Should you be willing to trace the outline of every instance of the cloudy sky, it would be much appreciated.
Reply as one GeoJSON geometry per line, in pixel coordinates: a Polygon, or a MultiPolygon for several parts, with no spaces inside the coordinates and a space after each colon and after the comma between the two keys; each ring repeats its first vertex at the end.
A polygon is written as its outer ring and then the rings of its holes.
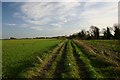
{"type": "Polygon", "coordinates": [[[93,25],[97,26],[101,29],[107,27],[107,26],[111,26],[116,23],[118,22],[118,3],[116,2],[3,2],[2,5],[2,15],[3,33],[3,38],[8,38],[11,36],[19,38],[20,37],[28,37],[47,36],[52,36],[65,35],[69,35],[78,32],[82,29],[84,29],[88,30],[91,25],[93,25]]]}

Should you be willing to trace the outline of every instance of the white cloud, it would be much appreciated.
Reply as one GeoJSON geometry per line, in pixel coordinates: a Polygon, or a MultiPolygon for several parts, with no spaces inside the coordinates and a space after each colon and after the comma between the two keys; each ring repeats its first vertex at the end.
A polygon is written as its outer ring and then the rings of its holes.
{"type": "Polygon", "coordinates": [[[21,6],[21,10],[24,15],[23,20],[26,22],[33,24],[42,25],[42,24],[46,24],[51,20],[49,18],[45,18],[51,16],[52,14],[53,5],[48,5],[45,3],[25,3],[21,6]]]}
{"type": "Polygon", "coordinates": [[[27,24],[28,28],[36,30],[41,30],[48,31],[46,30],[58,33],[58,31],[68,34],[69,33],[71,34],[74,30],[74,32],[84,28],[87,29],[88,29],[90,25],[96,25],[100,27],[100,28],[110,26],[117,22],[117,12],[118,14],[117,7],[117,3],[105,3],[91,2],[85,3],[83,6],[83,3],[75,2],[64,2],[60,3],[48,2],[41,2],[37,3],[25,3],[20,6],[21,11],[20,12],[16,12],[14,15],[21,19],[27,24]],[[77,26],[74,28],[68,27],[68,26],[73,26],[71,27],[77,26]],[[70,28],[69,29],[69,30],[66,29],[70,28]]]}
{"type": "Polygon", "coordinates": [[[26,0],[29,2],[79,2],[83,0],[81,0],[26,0]]]}
{"type": "Polygon", "coordinates": [[[36,20],[32,20],[28,19],[24,21],[30,24],[40,25],[43,24],[41,25],[46,24],[47,24],[47,22],[42,20],[40,21],[36,20]]]}
{"type": "MultiPolygon", "coordinates": [[[[80,3],[69,3],[71,2],[67,3],[69,2],[56,3],[52,2],[54,3],[48,3],[44,2],[46,3],[26,3],[21,6],[21,10],[24,15],[26,15],[24,17],[25,21],[27,18],[29,21],[32,20],[31,22],[35,22],[35,23],[39,21],[41,21],[41,19],[48,17],[52,19],[54,18],[52,17],[57,17],[57,19],[61,20],[65,20],[66,23],[65,17],[69,15],[72,16],[70,15],[74,15],[73,12],[74,14],[73,9],[74,11],[75,7],[80,6],[80,3]]],[[[51,20],[44,20],[49,22],[51,20]]]]}
{"type": "Polygon", "coordinates": [[[2,2],[118,2],[120,0],[2,0],[2,2]]]}
{"type": "Polygon", "coordinates": [[[89,3],[85,4],[85,5],[84,9],[85,7],[85,11],[81,14],[79,15],[82,16],[84,18],[89,25],[96,25],[100,27],[98,28],[108,27],[106,26],[111,26],[116,23],[118,23],[118,18],[117,20],[118,16],[118,6],[117,8],[118,4],[116,3],[103,3],[105,4],[101,3],[104,5],[97,7],[98,6],[95,7],[95,5],[99,4],[97,3],[89,3]],[[94,6],[94,7],[90,7],[93,6],[94,6]]]}
{"type": "Polygon", "coordinates": [[[120,0],[85,0],[85,2],[118,2],[120,0]]]}
{"type": "Polygon", "coordinates": [[[32,29],[40,31],[43,30],[42,28],[38,27],[29,27],[32,29]]]}
{"type": "Polygon", "coordinates": [[[59,28],[63,26],[62,25],[58,23],[59,24],[56,23],[55,23],[51,24],[51,25],[59,28]]]}
{"type": "Polygon", "coordinates": [[[5,25],[11,26],[15,26],[17,24],[5,23],[5,25]]]}
{"type": "Polygon", "coordinates": [[[64,29],[63,25],[64,27],[64,22],[59,22],[50,24],[52,27],[50,29],[54,30],[55,32],[55,30],[59,31],[64,29]]]}
{"type": "Polygon", "coordinates": [[[45,3],[26,3],[22,5],[21,8],[22,11],[26,16],[27,17],[31,19],[36,19],[34,20],[47,16],[52,15],[51,10],[52,12],[53,5],[48,5],[45,3]]]}
{"type": "MultiPolygon", "coordinates": [[[[30,24],[34,26],[36,25],[45,26],[51,24],[52,24],[53,28],[56,28],[52,30],[55,30],[57,28],[58,30],[58,27],[64,27],[64,25],[63,24],[68,22],[69,21],[71,20],[67,17],[71,16],[75,16],[77,14],[74,12],[76,9],[76,7],[80,6],[80,3],[75,2],[77,3],[68,2],[56,3],[52,2],[54,3],[50,2],[52,3],[47,2],[39,3],[41,2],[37,3],[27,3],[27,2],[23,4],[20,7],[21,11],[19,12],[15,12],[14,15],[15,16],[22,19],[25,23],[26,21],[26,24],[30,24]]],[[[33,27],[32,29],[34,29],[33,27]]]]}

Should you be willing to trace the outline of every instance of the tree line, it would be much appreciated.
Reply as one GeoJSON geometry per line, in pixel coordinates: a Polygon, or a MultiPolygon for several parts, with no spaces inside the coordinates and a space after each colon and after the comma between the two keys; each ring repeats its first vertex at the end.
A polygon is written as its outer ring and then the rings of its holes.
{"type": "Polygon", "coordinates": [[[79,39],[87,40],[94,39],[120,39],[120,25],[118,24],[114,24],[113,27],[111,27],[103,28],[101,32],[100,29],[96,26],[92,26],[94,25],[90,26],[90,27],[89,31],[83,30],[79,31],[81,32],[75,33],[69,36],[70,39],[76,38],[79,39]]]}

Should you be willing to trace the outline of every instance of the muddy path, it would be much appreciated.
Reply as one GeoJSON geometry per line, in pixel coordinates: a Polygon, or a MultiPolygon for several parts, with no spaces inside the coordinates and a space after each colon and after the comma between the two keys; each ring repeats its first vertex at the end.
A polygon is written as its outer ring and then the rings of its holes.
{"type": "MultiPolygon", "coordinates": [[[[39,73],[39,75],[32,78],[32,80],[41,80],[39,79],[43,80],[47,79],[46,76],[47,78],[46,74],[48,71],[52,74],[52,77],[50,77],[54,80],[58,79],[59,78],[64,78],[63,76],[64,72],[65,74],[69,74],[68,73],[72,71],[70,70],[77,70],[78,72],[79,77],[76,78],[83,80],[87,80],[90,79],[90,76],[87,70],[83,61],[79,58],[80,56],[77,52],[75,47],[77,46],[73,41],[67,40],[69,41],[64,42],[64,44],[57,49],[55,53],[50,60],[45,66],[43,66],[39,73]],[[74,60],[71,66],[74,66],[72,67],[77,69],[71,69],[66,73],[66,64],[70,64],[66,62],[68,59],[74,60]],[[59,53],[60,54],[62,55],[60,56],[58,61],[56,62],[56,66],[55,66],[53,71],[50,72],[49,70],[50,70],[51,67],[54,63],[58,57],[59,53]],[[72,56],[68,56],[68,54],[70,55],[74,55],[72,56]],[[70,52],[68,51],[71,50],[70,52]]],[[[70,74],[70,78],[74,78],[75,77],[71,77],[72,75],[71,76],[70,74]]]]}
{"type": "MultiPolygon", "coordinates": [[[[76,67],[79,72],[80,77],[78,78],[84,80],[88,80],[90,78],[89,74],[86,69],[85,64],[81,61],[83,60],[80,60],[79,56],[76,51],[75,47],[71,41],[70,43],[72,48],[72,52],[71,55],[72,53],[75,59],[76,64],[75,62],[76,66],[76,67]]],[[[65,67],[64,65],[68,52],[67,51],[68,41],[65,45],[61,58],[57,65],[57,66],[54,73],[54,77],[52,78],[62,78],[62,73],[65,73],[66,69],[65,71],[65,67]]],[[[71,77],[71,76],[70,75],[70,77],[71,77]]]]}
{"type": "Polygon", "coordinates": [[[40,75],[32,77],[32,80],[40,80],[41,79],[42,80],[45,74],[46,72],[47,74],[47,72],[51,66],[52,64],[55,60],[60,51],[64,44],[64,43],[60,46],[59,47],[56,51],[52,57],[48,62],[47,64],[46,64],[40,69],[39,74],[40,75]]]}
{"type": "MultiPolygon", "coordinates": [[[[79,74],[82,79],[82,80],[86,80],[90,78],[90,76],[86,69],[85,65],[79,57],[81,56],[77,54],[79,53],[77,53],[74,45],[73,46],[74,42],[71,43],[71,44],[73,48],[73,54],[76,60],[76,64],[77,64],[79,69],[77,70],[79,70],[79,74]]],[[[75,43],[75,45],[76,45],[76,44],[75,43]]]]}
{"type": "Polygon", "coordinates": [[[68,41],[65,45],[64,49],[63,49],[61,58],[57,65],[57,66],[54,73],[54,77],[52,78],[61,78],[61,72],[62,74],[65,70],[64,69],[64,65],[63,65],[65,61],[66,57],[66,55],[67,49],[66,51],[67,47],[68,41]]]}

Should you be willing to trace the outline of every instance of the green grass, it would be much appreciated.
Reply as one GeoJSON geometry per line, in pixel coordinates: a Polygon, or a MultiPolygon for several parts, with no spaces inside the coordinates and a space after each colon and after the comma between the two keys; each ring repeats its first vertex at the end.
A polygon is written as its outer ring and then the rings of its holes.
{"type": "Polygon", "coordinates": [[[73,43],[73,45],[75,48],[76,49],[76,53],[79,55],[79,59],[82,60],[82,61],[85,65],[86,69],[88,72],[90,76],[90,78],[103,78],[103,76],[97,72],[93,66],[91,65],[91,61],[89,59],[85,54],[85,52],[84,54],[80,47],[77,47],[79,46],[73,43]]]}
{"type": "Polygon", "coordinates": [[[18,77],[24,69],[31,67],[32,67],[36,66],[33,64],[38,61],[36,57],[36,56],[40,56],[43,60],[45,58],[42,58],[43,52],[46,51],[46,53],[51,49],[56,46],[57,46],[58,43],[62,41],[61,40],[51,39],[32,39],[30,40],[3,40],[2,45],[3,50],[1,51],[3,52],[2,55],[3,59],[2,60],[3,64],[2,65],[3,69],[2,67],[3,71],[3,77],[18,77]]]}
{"type": "Polygon", "coordinates": [[[119,77],[120,79],[120,66],[119,68],[120,64],[120,41],[118,40],[87,40],[89,41],[84,41],[94,49],[96,50],[96,51],[99,55],[100,56],[95,58],[97,59],[94,58],[93,60],[91,57],[92,63],[96,68],[96,70],[97,70],[102,73],[105,77],[112,78],[110,77],[115,78],[119,77]],[[104,59],[101,58],[100,60],[100,57],[104,57],[104,59]],[[118,70],[115,69],[117,68],[118,70]]]}
{"type": "Polygon", "coordinates": [[[54,62],[48,71],[45,76],[45,78],[80,78],[79,74],[78,70],[79,72],[78,68],[77,63],[76,65],[75,59],[73,55],[73,50],[71,45],[71,41],[67,41],[61,49],[59,54],[54,62]],[[57,73],[56,75],[56,71],[58,71],[57,73]],[[61,70],[58,70],[59,69],[61,70]]]}
{"type": "Polygon", "coordinates": [[[112,45],[119,47],[117,43],[119,41],[114,40],[116,41],[112,40],[86,40],[84,41],[79,41],[83,43],[78,43],[80,42],[76,43],[81,45],[78,45],[81,47],[83,51],[81,52],[84,52],[85,56],[88,57],[88,58],[91,63],[90,63],[98,73],[102,74],[104,78],[115,78],[120,77],[120,68],[119,66],[120,64],[118,60],[119,59],[119,55],[118,57],[119,54],[115,54],[115,52],[119,53],[118,49],[117,51],[115,51],[111,48],[113,47],[112,45]],[[87,47],[85,46],[89,46],[89,50],[87,47]]]}
{"type": "Polygon", "coordinates": [[[31,78],[31,79],[35,76],[39,76],[41,72],[39,71],[43,71],[44,74],[45,72],[45,76],[42,77],[45,78],[82,78],[81,74],[89,76],[91,78],[113,78],[120,77],[120,52],[119,53],[120,49],[119,42],[118,40],[85,40],[81,41],[77,40],[71,41],[73,40],[66,40],[66,41],[55,39],[30,39],[28,40],[3,40],[2,45],[3,50],[2,51],[3,63],[2,67],[3,71],[3,78],[11,77],[14,78],[20,77],[25,78],[31,78]],[[50,66],[44,70],[43,70],[46,64],[50,64],[50,66]],[[39,56],[43,61],[43,63],[38,60],[37,56],[39,56]],[[86,69],[82,74],[81,68],[81,66],[82,66],[86,68],[82,68],[82,69],[86,69]],[[77,61],[81,61],[80,64],[83,64],[80,66],[81,65],[76,64],[80,62],[77,61]]]}
{"type": "Polygon", "coordinates": [[[86,42],[87,42],[91,45],[96,47],[96,48],[100,50],[102,49],[105,50],[103,49],[108,49],[115,52],[119,52],[120,54],[120,41],[118,40],[86,40],[86,42]]]}
{"type": "MultiPolygon", "coordinates": [[[[48,75],[44,77],[43,75],[42,78],[51,78],[51,77],[53,70],[51,71],[52,70],[48,70],[52,68],[50,66],[46,66],[49,68],[44,69],[47,64],[49,64],[53,66],[54,67],[56,66],[52,65],[57,61],[52,61],[54,62],[50,63],[53,58],[53,57],[56,58],[53,56],[58,55],[59,48],[60,49],[61,49],[62,45],[63,47],[64,42],[61,43],[57,46],[54,48],[53,48],[52,52],[50,49],[47,53],[43,53],[43,57],[40,58],[44,61],[40,63],[36,63],[34,67],[31,67],[26,70],[25,69],[21,75],[21,77],[26,78],[32,78],[38,76],[42,73],[44,73],[42,74],[46,73],[46,70],[48,75]],[[44,59],[41,58],[45,57],[44,58],[44,59]],[[49,73],[50,71],[50,75],[49,73]],[[41,71],[43,72],[40,72],[41,71]]],[[[61,50],[60,50],[60,51],[61,51],[61,50]]]]}
{"type": "Polygon", "coordinates": [[[2,40],[0,40],[0,77],[2,77],[2,40]]]}
{"type": "Polygon", "coordinates": [[[63,64],[64,66],[64,73],[62,73],[62,78],[80,78],[78,70],[78,66],[77,65],[75,59],[73,55],[73,50],[71,45],[71,41],[69,41],[67,45],[67,49],[65,61],[63,64]]]}
{"type": "Polygon", "coordinates": [[[66,42],[64,42],[64,44],[60,50],[60,51],[57,57],[53,63],[50,68],[45,75],[44,78],[55,78],[55,74],[56,76],[55,72],[58,66],[60,66],[60,64],[59,63],[62,57],[63,52],[65,47],[66,42]]]}

